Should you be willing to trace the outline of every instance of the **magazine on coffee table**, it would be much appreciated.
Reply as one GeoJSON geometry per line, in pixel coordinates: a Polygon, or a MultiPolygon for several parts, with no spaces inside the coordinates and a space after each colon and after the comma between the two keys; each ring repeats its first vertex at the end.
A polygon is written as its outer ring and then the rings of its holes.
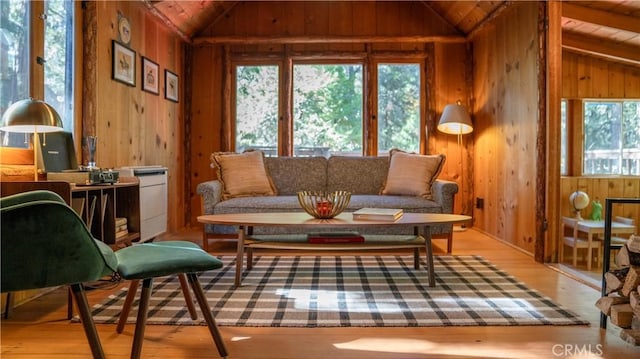
{"type": "Polygon", "coordinates": [[[310,243],[361,243],[365,241],[365,238],[357,232],[313,232],[307,234],[307,241],[310,243]]]}
{"type": "Polygon", "coordinates": [[[381,208],[363,208],[353,212],[353,220],[364,220],[387,221],[395,221],[400,218],[403,214],[403,209],[381,208]]]}

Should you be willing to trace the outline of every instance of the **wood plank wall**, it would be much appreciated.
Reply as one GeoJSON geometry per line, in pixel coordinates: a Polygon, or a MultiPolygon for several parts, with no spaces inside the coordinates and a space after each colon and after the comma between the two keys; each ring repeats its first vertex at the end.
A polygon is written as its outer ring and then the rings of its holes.
{"type": "Polygon", "coordinates": [[[482,31],[473,41],[473,90],[475,121],[474,140],[474,196],[484,198],[484,209],[474,209],[474,227],[533,254],[535,244],[536,154],[536,124],[538,113],[537,64],[538,50],[537,20],[538,7],[535,2],[516,2],[489,27],[482,31]]]}
{"type": "MultiPolygon", "coordinates": [[[[138,165],[161,165],[169,168],[168,230],[172,231],[185,227],[184,182],[184,141],[182,113],[184,104],[183,49],[185,45],[182,40],[148,13],[143,3],[127,1],[102,1],[98,2],[86,2],[86,7],[94,7],[85,27],[92,25],[97,29],[95,35],[86,40],[84,46],[95,46],[95,59],[85,59],[85,88],[83,102],[83,135],[96,135],[98,139],[96,158],[97,165],[104,168],[138,165]],[[131,26],[131,41],[129,47],[136,52],[135,88],[111,79],[112,61],[112,39],[118,39],[118,12],[129,19],[131,26]],[[141,56],[147,57],[159,64],[159,96],[141,90],[141,56]],[[179,75],[179,104],[164,99],[164,72],[165,68],[179,75]]],[[[83,165],[87,162],[86,148],[84,148],[83,165]]]]}
{"type": "MultiPolygon", "coordinates": [[[[243,35],[252,36],[314,36],[331,35],[338,36],[361,35],[457,35],[456,30],[446,23],[427,6],[419,2],[319,2],[299,1],[295,2],[240,2],[225,16],[202,32],[201,36],[243,35]]],[[[194,45],[192,62],[193,70],[192,84],[193,102],[191,114],[192,135],[190,139],[192,171],[190,177],[191,226],[199,226],[195,217],[200,214],[200,199],[195,191],[199,183],[215,178],[214,170],[209,167],[209,157],[212,152],[224,150],[223,118],[225,113],[225,93],[229,91],[224,85],[225,61],[225,50],[235,56],[280,56],[285,52],[321,55],[373,52],[384,52],[387,56],[428,52],[430,44],[418,43],[372,44],[350,43],[346,44],[300,44],[286,45],[280,44],[258,45],[194,45]]],[[[433,79],[435,99],[427,99],[426,120],[429,127],[429,152],[447,153],[447,165],[440,177],[456,181],[464,188],[456,198],[456,214],[466,210],[470,212],[472,193],[470,178],[473,164],[469,156],[473,142],[471,137],[465,135],[462,156],[458,148],[456,137],[436,132],[435,126],[445,105],[460,100],[467,106],[469,102],[469,80],[466,44],[435,44],[434,49],[433,79]],[[465,173],[460,174],[461,155],[465,173]],[[467,184],[461,183],[461,178],[466,178],[467,184]]]]}
{"type": "MultiPolygon", "coordinates": [[[[563,98],[570,99],[640,99],[640,68],[566,51],[563,51],[563,98]]],[[[586,192],[592,200],[598,197],[604,206],[604,199],[608,197],[623,197],[640,198],[640,178],[633,176],[612,176],[608,177],[598,176],[580,176],[578,172],[573,176],[561,178],[561,213],[565,216],[573,216],[571,206],[568,200],[570,194],[576,190],[581,190],[586,192]]],[[[640,206],[634,205],[615,205],[613,216],[622,216],[634,218],[636,223],[640,223],[640,206]]],[[[591,212],[591,205],[581,213],[586,218],[591,212]]],[[[576,118],[572,120],[581,122],[582,118],[576,118]]],[[[581,167],[576,163],[576,172],[581,167]]],[[[581,111],[576,112],[581,115],[581,111]]]]}

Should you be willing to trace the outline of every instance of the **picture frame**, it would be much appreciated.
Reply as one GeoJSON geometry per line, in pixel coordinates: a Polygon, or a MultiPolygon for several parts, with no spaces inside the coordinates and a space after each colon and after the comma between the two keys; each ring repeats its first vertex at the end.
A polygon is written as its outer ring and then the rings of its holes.
{"type": "Polygon", "coordinates": [[[141,86],[142,90],[159,96],[159,65],[155,62],[144,56],[141,56],[141,86]]]}
{"type": "Polygon", "coordinates": [[[132,87],[136,86],[135,80],[136,64],[136,52],[123,44],[115,40],[112,40],[112,79],[120,82],[132,87]]]}
{"type": "Polygon", "coordinates": [[[166,99],[174,102],[178,102],[179,86],[179,80],[178,75],[166,69],[165,70],[165,97],[166,99]]]}

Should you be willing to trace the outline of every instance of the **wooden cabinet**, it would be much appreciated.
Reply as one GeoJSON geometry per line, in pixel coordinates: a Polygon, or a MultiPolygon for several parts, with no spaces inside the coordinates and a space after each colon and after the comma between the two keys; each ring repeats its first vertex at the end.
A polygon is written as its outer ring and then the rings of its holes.
{"type": "Polygon", "coordinates": [[[121,178],[120,183],[112,184],[81,186],[72,186],[72,206],[79,212],[95,238],[101,240],[110,245],[128,245],[140,238],[140,201],[139,184],[137,178],[121,178]],[[116,237],[116,218],[126,218],[127,235],[116,237]]]}
{"type": "Polygon", "coordinates": [[[119,183],[111,184],[79,186],[62,181],[47,181],[1,182],[2,196],[39,189],[50,190],[60,194],[66,202],[76,209],[86,223],[94,237],[112,246],[128,245],[139,240],[141,229],[139,180],[134,177],[121,177],[119,183]],[[126,218],[127,226],[127,234],[116,239],[116,218],[126,218]]]}

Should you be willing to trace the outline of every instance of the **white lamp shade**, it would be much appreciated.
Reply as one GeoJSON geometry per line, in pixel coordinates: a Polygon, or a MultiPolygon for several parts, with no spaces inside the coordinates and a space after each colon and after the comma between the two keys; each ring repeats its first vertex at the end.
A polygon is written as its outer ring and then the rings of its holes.
{"type": "Polygon", "coordinates": [[[444,133],[451,134],[467,134],[472,132],[473,128],[470,116],[465,107],[460,104],[449,104],[444,109],[437,127],[438,130],[444,133]]]}
{"type": "Polygon", "coordinates": [[[0,124],[0,129],[7,132],[30,133],[39,132],[37,133],[62,131],[63,124],[58,114],[54,108],[43,101],[31,99],[25,99],[16,102],[9,107],[3,115],[0,124]]]}

